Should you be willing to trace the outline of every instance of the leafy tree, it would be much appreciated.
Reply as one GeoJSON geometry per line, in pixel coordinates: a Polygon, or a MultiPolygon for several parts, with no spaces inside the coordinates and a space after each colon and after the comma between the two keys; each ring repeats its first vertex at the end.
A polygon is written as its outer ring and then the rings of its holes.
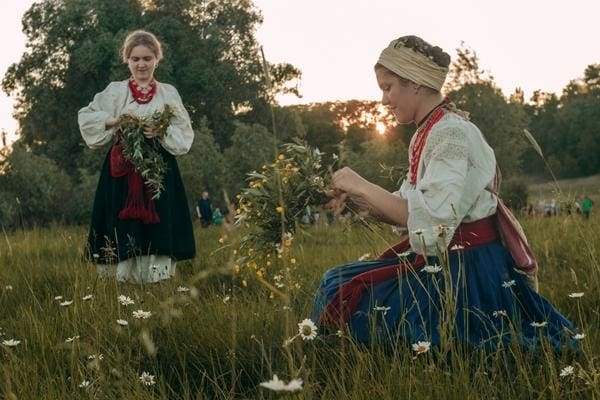
{"type": "Polygon", "coordinates": [[[23,30],[27,38],[27,49],[20,62],[10,66],[2,82],[3,91],[18,98],[15,113],[20,125],[20,138],[37,154],[43,154],[56,162],[70,173],[75,175],[81,159],[82,147],[76,120],[77,110],[89,102],[94,94],[102,90],[109,81],[124,79],[129,75],[117,51],[129,31],[141,28],[154,32],[165,45],[165,57],[157,70],[157,79],[176,85],[196,126],[205,118],[221,148],[226,146],[234,129],[235,111],[242,106],[253,108],[263,106],[275,92],[297,92],[292,83],[299,75],[299,70],[288,64],[272,65],[272,85],[267,88],[258,54],[258,45],[254,33],[263,18],[250,0],[209,1],[197,0],[45,0],[33,4],[23,17],[23,30]]]}

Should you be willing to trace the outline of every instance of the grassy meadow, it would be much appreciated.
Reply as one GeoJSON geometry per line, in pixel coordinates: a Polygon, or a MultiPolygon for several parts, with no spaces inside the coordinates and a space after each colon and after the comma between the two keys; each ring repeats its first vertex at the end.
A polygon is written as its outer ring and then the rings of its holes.
{"type": "Polygon", "coordinates": [[[314,227],[298,233],[288,253],[281,260],[275,260],[266,276],[261,278],[243,269],[236,274],[234,249],[238,233],[213,227],[195,230],[199,253],[194,261],[180,263],[175,279],[154,285],[138,286],[97,278],[94,267],[81,259],[87,228],[57,227],[0,234],[0,342],[21,341],[15,346],[0,344],[0,397],[7,399],[308,399],[511,399],[561,399],[600,398],[600,218],[594,215],[586,222],[577,216],[529,219],[522,221],[541,263],[540,291],[584,332],[581,354],[557,354],[546,349],[532,354],[512,348],[494,353],[459,352],[441,357],[434,349],[416,357],[408,345],[392,349],[359,347],[345,335],[319,333],[314,341],[297,338],[298,323],[309,316],[313,293],[323,272],[330,266],[355,260],[366,253],[376,254],[395,238],[387,228],[339,224],[332,227],[314,227]],[[287,382],[294,378],[303,379],[303,390],[292,393],[270,391],[258,385],[275,375],[287,382]],[[137,319],[132,315],[137,310],[151,311],[151,317],[137,319]],[[121,294],[130,298],[135,304],[124,305],[117,299],[121,294]],[[281,274],[278,287],[272,286],[274,274],[281,274]],[[573,374],[560,374],[567,366],[573,366],[573,374]],[[568,297],[572,292],[584,292],[583,298],[568,297]],[[144,384],[139,377],[144,373],[151,375],[144,384]]]}

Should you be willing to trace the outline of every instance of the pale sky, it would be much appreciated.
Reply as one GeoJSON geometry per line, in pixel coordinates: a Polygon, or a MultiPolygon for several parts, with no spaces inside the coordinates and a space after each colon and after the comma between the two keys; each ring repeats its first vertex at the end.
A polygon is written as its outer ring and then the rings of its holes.
{"type": "MultiPolygon", "coordinates": [[[[439,1],[421,0],[410,2],[398,0],[253,0],[263,13],[265,23],[258,29],[257,38],[264,47],[266,57],[271,62],[290,62],[303,72],[300,88],[304,98],[281,98],[281,104],[303,103],[341,99],[379,99],[379,93],[372,70],[380,51],[394,38],[410,34],[415,34],[455,55],[455,49],[463,40],[478,53],[482,67],[491,72],[506,95],[512,93],[517,85],[525,90],[526,98],[536,89],[558,93],[572,79],[582,76],[586,65],[600,62],[600,29],[597,22],[600,17],[600,2],[596,0],[543,1],[539,0],[508,0],[492,2],[468,0],[439,1]]],[[[0,0],[0,34],[3,42],[0,57],[0,75],[3,76],[9,65],[19,60],[24,48],[24,37],[21,31],[21,17],[34,1],[30,0],[0,0]]],[[[0,93],[0,128],[13,132],[18,128],[11,116],[13,100],[0,93]]]]}

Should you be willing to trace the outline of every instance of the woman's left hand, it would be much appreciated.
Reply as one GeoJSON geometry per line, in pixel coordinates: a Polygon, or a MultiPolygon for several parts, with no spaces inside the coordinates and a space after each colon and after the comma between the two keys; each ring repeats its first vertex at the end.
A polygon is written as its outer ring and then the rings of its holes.
{"type": "Polygon", "coordinates": [[[153,125],[147,124],[144,127],[144,136],[149,139],[151,139],[158,136],[158,133],[153,125]]]}

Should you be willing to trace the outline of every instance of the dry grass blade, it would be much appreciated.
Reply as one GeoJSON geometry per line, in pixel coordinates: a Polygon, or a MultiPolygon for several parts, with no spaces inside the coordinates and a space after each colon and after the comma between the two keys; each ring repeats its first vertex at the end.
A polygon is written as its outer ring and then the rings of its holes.
{"type": "Polygon", "coordinates": [[[527,129],[523,129],[525,136],[539,155],[540,155],[541,158],[544,158],[543,153],[541,148],[533,136],[527,129]]]}

